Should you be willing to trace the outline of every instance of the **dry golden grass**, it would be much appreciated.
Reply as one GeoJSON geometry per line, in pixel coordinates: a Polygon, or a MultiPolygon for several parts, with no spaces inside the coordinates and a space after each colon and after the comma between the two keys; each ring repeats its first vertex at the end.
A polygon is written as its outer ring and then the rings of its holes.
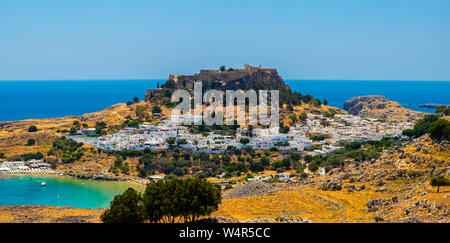
{"type": "Polygon", "coordinates": [[[0,223],[40,223],[63,222],[70,222],[74,220],[74,218],[79,219],[79,221],[93,223],[100,223],[100,216],[104,209],[83,209],[68,207],[41,206],[35,205],[25,205],[23,206],[0,206],[0,223]]]}
{"type": "Polygon", "coordinates": [[[293,107],[293,111],[289,111],[287,110],[287,106],[283,105],[283,109],[280,112],[281,124],[289,125],[293,125],[292,119],[291,121],[289,117],[291,114],[295,114],[298,118],[303,112],[308,113],[322,113],[320,114],[329,113],[341,113],[345,114],[349,112],[345,111],[335,107],[330,106],[322,105],[319,107],[314,106],[310,104],[303,104],[300,106],[295,106],[293,107]]]}
{"type": "Polygon", "coordinates": [[[0,152],[4,153],[6,157],[7,156],[18,155],[28,153],[33,153],[40,152],[44,153],[50,148],[52,143],[58,136],[50,132],[43,131],[39,131],[34,133],[22,132],[10,132],[6,135],[0,137],[0,152]],[[33,139],[36,141],[34,146],[26,146],[28,139],[33,139]]]}
{"type": "MultiPolygon", "coordinates": [[[[438,204],[444,203],[449,204],[450,198],[446,195],[450,192],[450,187],[440,187],[440,193],[436,193],[436,187],[431,187],[427,181],[430,177],[422,177],[413,179],[401,178],[389,180],[387,184],[382,186],[376,186],[376,179],[364,182],[366,190],[349,192],[345,189],[351,184],[344,180],[342,191],[323,191],[314,186],[330,176],[314,178],[314,184],[293,186],[289,189],[270,194],[242,198],[224,199],[218,210],[212,215],[242,220],[253,218],[276,218],[281,215],[287,215],[295,217],[307,218],[315,222],[375,222],[374,217],[381,216],[386,220],[397,220],[412,217],[405,214],[405,210],[420,200],[427,199],[438,204]],[[367,212],[367,202],[372,199],[389,199],[394,197],[401,198],[407,194],[413,196],[407,200],[403,199],[389,207],[372,213],[367,212]],[[375,192],[375,189],[387,188],[385,192],[375,192]]],[[[368,173],[370,176],[399,169],[403,169],[423,171],[430,167],[427,163],[419,164],[411,163],[411,159],[405,157],[406,165],[399,167],[392,164],[377,164],[373,166],[368,166],[364,172],[368,173]]],[[[448,150],[437,154],[423,154],[415,151],[415,147],[407,147],[406,152],[413,153],[417,156],[424,156],[428,158],[448,160],[448,150]]],[[[430,220],[429,211],[423,212],[418,211],[416,215],[421,220],[430,220]]],[[[437,215],[430,215],[441,222],[450,222],[450,218],[437,215]]],[[[391,162],[399,159],[395,156],[387,160],[391,162]]],[[[363,183],[350,183],[357,186],[363,183]]]]}
{"type": "Polygon", "coordinates": [[[211,216],[219,216],[241,220],[252,218],[270,218],[274,219],[281,215],[287,215],[295,217],[307,218],[315,222],[373,222],[373,215],[367,212],[366,204],[368,200],[379,197],[379,194],[369,191],[363,191],[350,193],[344,190],[340,191],[323,191],[307,186],[301,186],[286,190],[260,196],[256,196],[241,198],[224,199],[218,210],[211,216]]]}
{"type": "Polygon", "coordinates": [[[316,107],[310,104],[303,104],[300,106],[294,106],[294,111],[295,113],[299,112],[300,113],[304,112],[309,113],[313,111],[328,112],[345,113],[349,113],[346,111],[335,107],[324,105],[319,106],[321,107],[316,107]]]}
{"type": "Polygon", "coordinates": [[[450,203],[450,196],[447,195],[450,193],[450,186],[441,186],[439,189],[439,193],[437,193],[437,187],[433,187],[429,186],[430,193],[427,194],[426,198],[429,200],[436,201],[434,202],[441,203],[446,203],[448,206],[450,203]]]}
{"type": "Polygon", "coordinates": [[[29,126],[34,125],[41,131],[51,130],[52,131],[68,129],[68,130],[73,126],[73,122],[77,121],[88,124],[90,127],[94,127],[96,122],[102,121],[106,122],[110,126],[117,125],[123,122],[126,116],[135,117],[135,113],[133,110],[135,106],[145,102],[141,102],[141,103],[128,106],[124,103],[118,103],[98,112],[87,113],[81,116],[71,116],[56,118],[30,119],[15,121],[6,121],[0,122],[0,137],[9,137],[18,133],[27,132],[29,126]]]}

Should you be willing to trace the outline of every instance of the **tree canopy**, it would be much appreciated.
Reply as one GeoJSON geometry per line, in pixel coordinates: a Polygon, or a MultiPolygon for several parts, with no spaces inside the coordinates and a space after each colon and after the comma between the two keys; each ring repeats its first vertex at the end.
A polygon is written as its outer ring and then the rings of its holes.
{"type": "Polygon", "coordinates": [[[415,124],[413,129],[407,129],[402,132],[403,135],[411,137],[419,137],[427,133],[432,123],[438,120],[439,118],[439,116],[435,115],[425,115],[423,119],[418,120],[415,124]]]}
{"type": "Polygon", "coordinates": [[[438,176],[436,177],[432,177],[430,181],[431,186],[436,186],[437,188],[437,192],[439,192],[440,185],[441,186],[449,186],[450,184],[450,179],[446,178],[443,176],[438,176]]]}
{"type": "Polygon", "coordinates": [[[79,159],[84,155],[84,153],[82,149],[83,143],[79,143],[72,139],[62,136],[54,141],[51,149],[49,150],[48,155],[53,155],[59,158],[60,158],[63,163],[70,163],[74,162],[79,159]]]}
{"type": "Polygon", "coordinates": [[[152,113],[161,113],[162,111],[161,107],[156,105],[152,108],[152,113]]]}
{"type": "Polygon", "coordinates": [[[35,145],[35,140],[30,138],[29,140],[28,138],[27,145],[27,146],[31,146],[35,145]]]}
{"type": "Polygon", "coordinates": [[[249,138],[243,137],[240,139],[240,143],[244,144],[248,144],[250,142],[249,138]]]}
{"type": "Polygon", "coordinates": [[[122,195],[116,196],[111,203],[111,207],[102,214],[101,220],[106,223],[140,223],[146,221],[154,223],[160,222],[171,223],[178,221],[190,222],[198,220],[200,216],[206,216],[217,210],[221,200],[220,190],[215,186],[205,180],[193,178],[182,180],[180,179],[162,180],[148,184],[142,196],[132,188],[127,189],[122,195]]]}
{"type": "Polygon", "coordinates": [[[430,135],[430,138],[438,140],[443,140],[441,139],[448,140],[450,139],[450,122],[447,120],[443,119],[439,119],[431,124],[428,131],[430,135]]]}
{"type": "Polygon", "coordinates": [[[128,188],[123,194],[116,196],[110,204],[110,208],[105,211],[101,216],[102,223],[143,223],[146,217],[142,201],[142,195],[133,188],[128,188]]]}
{"type": "Polygon", "coordinates": [[[175,219],[179,218],[185,222],[191,222],[197,220],[201,216],[210,215],[213,211],[217,210],[221,200],[220,192],[218,188],[205,180],[194,178],[184,180],[178,179],[154,182],[148,185],[144,194],[143,199],[149,222],[175,222],[175,219]]]}
{"type": "Polygon", "coordinates": [[[31,125],[30,127],[29,125],[28,132],[36,132],[38,130],[36,126],[35,125],[31,125]]]}

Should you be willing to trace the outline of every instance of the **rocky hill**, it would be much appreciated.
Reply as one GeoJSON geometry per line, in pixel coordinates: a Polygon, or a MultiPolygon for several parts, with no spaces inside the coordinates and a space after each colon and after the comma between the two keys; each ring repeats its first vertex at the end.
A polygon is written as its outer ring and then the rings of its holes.
{"type": "MultiPolygon", "coordinates": [[[[397,147],[385,153],[379,158],[359,164],[347,164],[342,168],[331,169],[325,176],[312,175],[308,178],[296,182],[267,184],[263,182],[256,182],[245,184],[238,184],[235,188],[225,194],[218,210],[201,222],[249,222],[253,223],[268,222],[293,222],[297,223],[328,222],[404,222],[408,223],[425,222],[443,222],[450,223],[450,186],[441,187],[439,193],[430,184],[430,177],[439,175],[450,176],[450,144],[447,140],[436,144],[426,135],[401,147],[397,147]]],[[[26,205],[24,206],[0,206],[0,222],[99,222],[99,217],[104,209],[77,209],[66,207],[59,207],[26,205]]]]}
{"type": "Polygon", "coordinates": [[[303,94],[293,90],[284,82],[282,77],[278,73],[277,69],[269,68],[255,67],[245,64],[243,69],[237,69],[229,68],[228,70],[223,67],[219,70],[200,70],[199,74],[189,75],[169,75],[169,79],[156,89],[148,89],[144,100],[150,104],[159,104],[163,107],[172,107],[175,105],[171,101],[171,95],[174,90],[179,89],[187,90],[193,92],[195,82],[202,82],[202,92],[213,89],[225,91],[228,90],[279,90],[280,112],[280,119],[287,124],[290,122],[285,120],[293,113],[297,115],[304,112],[318,114],[325,114],[348,113],[338,108],[321,104],[321,101],[308,94],[303,94]]]}
{"type": "Polygon", "coordinates": [[[311,176],[307,179],[296,182],[276,184],[269,186],[261,186],[257,184],[250,184],[246,186],[237,186],[235,190],[226,194],[218,210],[212,216],[222,222],[246,222],[251,219],[255,222],[275,222],[278,217],[285,217],[294,218],[309,222],[445,222],[450,223],[450,187],[441,187],[439,193],[430,184],[430,177],[439,175],[450,176],[450,144],[447,140],[436,144],[426,135],[406,145],[385,153],[379,158],[359,164],[348,164],[344,167],[332,169],[324,176],[311,176]]]}
{"type": "MultiPolygon", "coordinates": [[[[223,90],[236,90],[240,89],[245,90],[253,89],[257,90],[261,89],[265,89],[269,90],[274,89],[290,91],[290,87],[284,83],[282,77],[278,74],[277,69],[271,69],[251,66],[244,63],[244,69],[212,70],[200,70],[200,73],[192,75],[169,75],[168,81],[161,86],[164,88],[193,90],[195,82],[201,82],[204,90],[214,89],[223,90]]],[[[146,96],[146,101],[158,94],[159,89],[148,89],[146,96]]]]}
{"type": "Polygon", "coordinates": [[[351,115],[357,115],[363,117],[373,118],[383,120],[394,122],[412,122],[422,118],[425,113],[411,110],[403,107],[397,102],[389,100],[385,97],[380,95],[371,95],[369,96],[361,96],[352,98],[344,102],[344,109],[348,111],[351,115]]]}
{"type": "MultiPolygon", "coordinates": [[[[118,126],[128,119],[137,119],[136,111],[138,106],[145,107],[147,112],[151,114],[151,110],[152,106],[144,102],[138,102],[140,103],[130,104],[121,103],[113,105],[103,110],[78,116],[72,116],[56,118],[31,119],[16,121],[8,121],[0,122],[0,153],[5,157],[22,155],[28,153],[33,153],[40,152],[44,155],[46,160],[54,161],[53,157],[47,155],[54,141],[61,136],[69,134],[69,130],[74,126],[74,122],[87,125],[90,127],[95,127],[97,122],[103,122],[107,124],[107,130],[114,133],[116,125],[118,126]],[[28,128],[32,125],[37,126],[38,132],[28,132],[28,128]],[[36,142],[32,145],[26,144],[29,139],[33,139],[36,142]]],[[[89,149],[93,146],[83,145],[83,147],[86,151],[81,159],[73,163],[58,165],[57,171],[72,175],[81,176],[91,176],[91,177],[107,175],[112,178],[114,174],[108,172],[114,161],[114,156],[105,154],[94,153],[89,149]]],[[[137,159],[132,159],[127,162],[132,166],[137,164],[137,159]]],[[[131,170],[129,175],[135,175],[135,171],[131,170]]],[[[165,112],[165,107],[162,112],[165,112]]]]}

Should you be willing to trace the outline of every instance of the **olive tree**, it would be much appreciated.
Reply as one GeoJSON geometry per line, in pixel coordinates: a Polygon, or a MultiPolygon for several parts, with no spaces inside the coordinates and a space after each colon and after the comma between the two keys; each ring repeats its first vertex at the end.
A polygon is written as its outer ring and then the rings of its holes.
{"type": "Polygon", "coordinates": [[[438,176],[436,177],[432,177],[430,181],[431,186],[437,186],[437,193],[439,193],[439,190],[440,186],[448,186],[450,185],[450,181],[449,179],[444,177],[445,176],[438,176]]]}
{"type": "Polygon", "coordinates": [[[110,208],[105,211],[101,216],[102,222],[107,223],[143,223],[146,217],[144,208],[142,202],[142,197],[139,192],[132,188],[129,188],[122,194],[114,197],[113,201],[110,204],[110,208]]]}

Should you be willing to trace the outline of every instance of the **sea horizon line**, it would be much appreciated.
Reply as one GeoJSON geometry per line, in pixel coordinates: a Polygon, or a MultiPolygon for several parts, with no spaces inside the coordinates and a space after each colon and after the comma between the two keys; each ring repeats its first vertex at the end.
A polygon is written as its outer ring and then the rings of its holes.
{"type": "MultiPolygon", "coordinates": [[[[167,78],[138,78],[128,79],[124,78],[118,79],[114,78],[110,79],[101,78],[99,79],[16,79],[12,80],[4,79],[5,80],[0,79],[0,82],[36,82],[49,81],[53,82],[58,81],[115,81],[167,81],[167,78]]],[[[290,81],[345,81],[353,81],[374,82],[450,82],[450,80],[413,80],[381,79],[302,79],[291,78],[283,80],[290,81]]]]}

